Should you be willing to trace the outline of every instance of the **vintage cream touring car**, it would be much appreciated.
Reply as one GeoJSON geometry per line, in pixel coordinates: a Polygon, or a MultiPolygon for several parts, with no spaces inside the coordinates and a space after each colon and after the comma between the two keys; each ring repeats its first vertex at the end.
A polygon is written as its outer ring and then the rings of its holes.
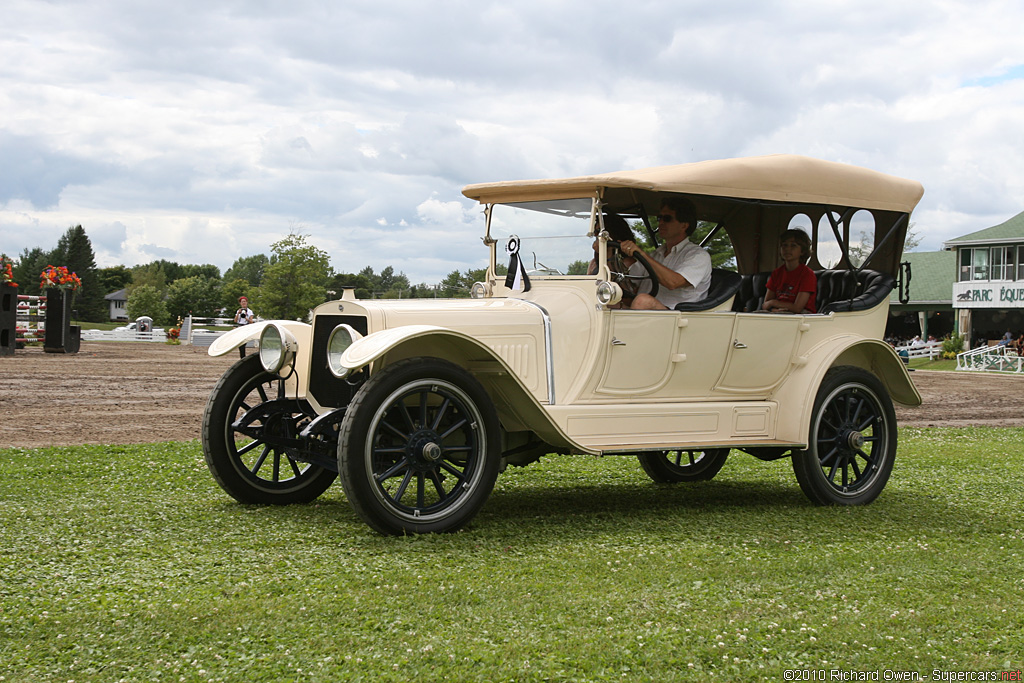
{"type": "Polygon", "coordinates": [[[716,475],[732,449],[766,460],[790,457],[800,487],[815,504],[858,505],[875,500],[889,479],[898,446],[893,401],[916,406],[921,399],[896,353],[882,340],[892,288],[903,283],[900,259],[910,214],[924,192],[919,183],[852,166],[790,155],[770,155],[569,178],[470,185],[463,194],[483,204],[489,268],[468,299],[357,300],[351,291],[314,309],[311,324],[274,320],[234,330],[216,341],[209,353],[218,356],[256,339],[260,350],[232,366],[213,389],[203,419],[203,447],[210,471],[228,494],[245,503],[282,504],[313,501],[338,477],[355,512],[377,531],[394,534],[450,531],[463,527],[479,511],[506,465],[526,465],[546,454],[635,455],[649,477],[658,482],[705,480],[716,475]],[[658,240],[650,220],[669,195],[683,195],[695,205],[699,219],[728,234],[735,270],[714,269],[707,299],[662,311],[627,310],[617,306],[631,277],[618,271],[604,217],[613,211],[658,240]],[[792,225],[805,228],[817,248],[809,264],[817,273],[817,313],[789,315],[759,313],[768,273],[779,265],[779,235],[792,225]],[[859,232],[867,232],[875,248],[858,264],[852,253],[859,232]],[[594,255],[596,275],[568,275],[568,264],[594,255]],[[498,275],[505,262],[527,280],[498,275]]]}

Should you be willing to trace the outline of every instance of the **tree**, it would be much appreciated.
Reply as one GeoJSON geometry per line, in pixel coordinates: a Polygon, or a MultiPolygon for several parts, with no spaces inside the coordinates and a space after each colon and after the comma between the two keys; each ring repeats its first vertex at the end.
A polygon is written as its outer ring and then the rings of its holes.
{"type": "Polygon", "coordinates": [[[124,265],[117,265],[98,269],[98,277],[101,290],[108,294],[127,287],[132,281],[132,271],[124,265]]]}
{"type": "MultiPolygon", "coordinates": [[[[736,266],[733,246],[725,229],[718,231],[708,244],[703,245],[711,257],[712,267],[734,270],[736,266]]],[[[636,243],[648,253],[653,253],[656,246],[651,240],[646,228],[641,221],[634,221],[630,226],[637,238],[636,243]]],[[[698,225],[689,238],[692,243],[700,245],[706,236],[715,228],[717,224],[699,220],[698,225]]],[[[656,226],[656,220],[652,226],[656,226]]]]}
{"type": "Polygon", "coordinates": [[[257,254],[251,256],[238,258],[224,274],[223,278],[225,282],[237,279],[243,279],[247,281],[251,287],[258,287],[261,285],[265,270],[269,263],[269,258],[263,254],[257,254]]]}
{"type": "Polygon", "coordinates": [[[589,268],[589,261],[582,260],[578,260],[569,264],[567,271],[567,275],[586,275],[589,268]]]}
{"type": "Polygon", "coordinates": [[[333,275],[327,252],[306,243],[307,235],[293,233],[272,245],[273,256],[265,271],[257,300],[261,309],[257,311],[262,317],[296,320],[306,319],[309,310],[325,301],[327,285],[333,275]]]}
{"type": "Polygon", "coordinates": [[[439,284],[439,293],[442,297],[449,298],[465,298],[468,294],[462,274],[457,270],[452,270],[439,284]]]}
{"type": "Polygon", "coordinates": [[[82,287],[75,295],[73,307],[77,309],[79,317],[84,320],[96,322],[109,319],[109,311],[106,307],[104,297],[106,293],[101,286],[96,268],[94,252],[85,230],[81,225],[71,226],[59,240],[56,249],[50,257],[55,261],[54,265],[67,267],[69,271],[76,273],[82,282],[82,287]]]}
{"type": "Polygon", "coordinates": [[[148,264],[137,266],[132,269],[132,282],[128,289],[130,294],[137,286],[148,285],[154,287],[163,294],[166,289],[168,279],[166,275],[162,264],[158,262],[153,262],[148,264]]]}
{"type": "MultiPolygon", "coordinates": [[[[859,243],[855,244],[851,243],[848,250],[850,261],[859,266],[870,255],[873,250],[873,235],[868,233],[866,230],[861,230],[859,234],[859,243]]],[[[920,237],[914,230],[914,225],[913,223],[908,226],[904,243],[903,252],[909,252],[914,250],[920,243],[920,237]]]]}
{"type": "Polygon", "coordinates": [[[259,288],[253,286],[246,280],[242,278],[236,278],[229,280],[225,279],[222,283],[219,296],[220,307],[233,311],[238,308],[239,298],[245,295],[253,305],[259,299],[259,288]]]}
{"type": "Polygon", "coordinates": [[[128,316],[132,321],[142,316],[150,316],[156,325],[166,325],[169,319],[167,309],[162,292],[152,285],[142,284],[133,288],[128,297],[127,306],[128,316]]]}
{"type": "Polygon", "coordinates": [[[355,295],[357,298],[364,299],[372,298],[374,283],[370,278],[362,274],[346,273],[339,273],[334,276],[329,284],[328,289],[335,292],[334,296],[340,298],[345,287],[351,287],[355,289],[355,295]]]}
{"type": "Polygon", "coordinates": [[[30,295],[40,295],[40,275],[45,267],[52,264],[52,252],[48,252],[39,247],[31,249],[25,248],[17,261],[17,265],[12,269],[15,282],[19,284],[20,293],[30,295]]]}
{"type": "Polygon", "coordinates": [[[195,276],[200,276],[209,279],[220,280],[221,276],[220,269],[216,265],[210,264],[197,265],[195,264],[185,264],[180,267],[181,274],[175,279],[180,279],[195,276]]]}
{"type": "Polygon", "coordinates": [[[181,317],[191,314],[202,317],[214,317],[221,306],[220,296],[220,280],[213,278],[196,275],[175,280],[168,287],[166,304],[168,312],[172,318],[181,317]]]}
{"type": "Polygon", "coordinates": [[[164,274],[168,284],[187,275],[183,271],[183,266],[176,262],[163,259],[159,259],[150,263],[150,265],[159,267],[164,274]]]}
{"type": "MultiPolygon", "coordinates": [[[[735,271],[736,267],[734,250],[730,238],[724,228],[716,233],[709,243],[702,245],[710,253],[713,268],[722,268],[735,271]]],[[[700,221],[697,227],[689,238],[692,243],[699,245],[710,232],[716,227],[715,223],[700,221]]]]}

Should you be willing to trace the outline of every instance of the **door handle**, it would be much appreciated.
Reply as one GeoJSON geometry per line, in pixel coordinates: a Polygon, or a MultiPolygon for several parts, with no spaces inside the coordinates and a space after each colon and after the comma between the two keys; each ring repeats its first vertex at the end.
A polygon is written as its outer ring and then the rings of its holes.
{"type": "Polygon", "coordinates": [[[627,345],[626,342],[619,340],[618,339],[613,337],[610,343],[614,346],[623,346],[627,345]]]}
{"type": "Polygon", "coordinates": [[[734,339],[733,346],[736,349],[746,349],[747,345],[734,339]]]}

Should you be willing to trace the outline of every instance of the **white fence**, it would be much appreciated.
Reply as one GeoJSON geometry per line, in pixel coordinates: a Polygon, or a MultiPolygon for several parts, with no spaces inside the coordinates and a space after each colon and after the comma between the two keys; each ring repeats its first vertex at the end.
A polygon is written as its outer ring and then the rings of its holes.
{"type": "Polygon", "coordinates": [[[209,347],[214,340],[226,332],[206,329],[202,326],[224,326],[233,324],[233,318],[208,318],[194,317],[190,315],[185,318],[181,326],[179,338],[182,344],[203,347],[209,347]]]}
{"type": "Polygon", "coordinates": [[[91,329],[81,331],[81,339],[87,341],[117,341],[140,342],[165,342],[167,338],[165,330],[159,328],[151,332],[141,332],[122,330],[112,330],[108,331],[91,329]]]}
{"type": "Polygon", "coordinates": [[[941,354],[942,350],[942,342],[938,341],[935,341],[914,345],[899,346],[895,348],[898,354],[909,359],[920,358],[926,358],[933,359],[941,354]],[[906,351],[906,356],[902,353],[906,351]]]}
{"type": "Polygon", "coordinates": [[[1020,373],[1024,372],[1024,359],[1013,350],[1005,346],[994,346],[990,347],[982,347],[957,354],[957,370],[974,371],[1007,372],[1020,373]]]}

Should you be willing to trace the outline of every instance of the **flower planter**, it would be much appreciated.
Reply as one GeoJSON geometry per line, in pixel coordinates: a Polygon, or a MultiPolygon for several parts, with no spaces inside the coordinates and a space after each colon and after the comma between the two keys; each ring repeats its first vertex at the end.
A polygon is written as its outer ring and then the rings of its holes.
{"type": "Polygon", "coordinates": [[[46,288],[45,293],[47,298],[44,349],[45,353],[65,353],[70,352],[71,340],[70,326],[71,316],[71,292],[65,289],[53,288],[46,288]]]}
{"type": "Polygon", "coordinates": [[[0,356],[14,355],[16,347],[17,303],[18,286],[4,283],[0,287],[0,356]]]}

